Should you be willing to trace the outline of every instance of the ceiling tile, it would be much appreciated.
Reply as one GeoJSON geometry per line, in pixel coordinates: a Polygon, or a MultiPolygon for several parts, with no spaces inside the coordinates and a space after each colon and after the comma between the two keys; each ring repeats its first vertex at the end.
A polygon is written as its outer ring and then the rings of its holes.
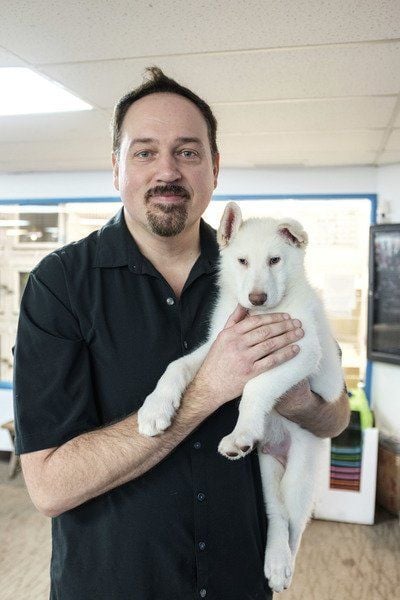
{"type": "Polygon", "coordinates": [[[183,53],[219,51],[247,48],[266,48],[375,40],[400,37],[400,3],[396,0],[365,0],[356,3],[345,0],[311,0],[295,2],[291,0],[252,0],[248,2],[225,0],[204,3],[197,0],[153,0],[146,2],[135,0],[113,0],[107,3],[94,0],[30,0],[13,0],[2,5],[2,44],[34,64],[92,60],[183,53]]]}
{"type": "Polygon", "coordinates": [[[384,131],[332,131],[330,132],[281,132],[256,135],[224,135],[220,137],[220,146],[221,154],[234,152],[244,156],[244,160],[249,160],[247,153],[251,154],[253,163],[258,161],[257,156],[272,155],[276,152],[285,152],[292,157],[295,153],[304,154],[310,152],[354,152],[377,151],[384,131]]]}
{"type": "Polygon", "coordinates": [[[387,164],[400,163],[400,150],[396,150],[398,151],[386,151],[381,154],[377,162],[379,164],[387,164]]]}
{"type": "Polygon", "coordinates": [[[375,152],[363,152],[357,151],[355,152],[342,152],[320,153],[311,153],[309,154],[305,163],[306,166],[331,166],[370,165],[374,165],[375,156],[375,152]]]}
{"type": "MultiPolygon", "coordinates": [[[[400,88],[400,43],[386,43],[340,47],[313,48],[212,56],[171,57],[159,59],[156,63],[169,75],[198,93],[209,102],[248,101],[275,99],[324,98],[332,97],[397,94],[400,88]]],[[[100,107],[111,107],[122,94],[141,83],[143,71],[150,61],[144,59],[131,60],[44,67],[43,72],[61,83],[80,97],[100,107]]]]}
{"type": "Polygon", "coordinates": [[[0,173],[52,172],[85,171],[101,171],[109,169],[109,160],[99,158],[95,159],[87,158],[84,160],[76,158],[60,158],[54,157],[50,160],[45,157],[35,156],[25,160],[23,164],[19,160],[15,160],[4,158],[0,154],[0,173]]]}
{"type": "Polygon", "coordinates": [[[397,129],[393,129],[391,134],[387,142],[385,147],[385,151],[393,151],[391,150],[399,151],[400,149],[400,128],[395,128],[397,129]]]}
{"type": "MultiPolygon", "coordinates": [[[[96,107],[89,112],[0,118],[0,171],[110,169],[110,123],[113,104],[125,92],[140,84],[145,66],[156,64],[212,104],[219,119],[223,165],[237,166],[305,164],[316,165],[373,164],[393,114],[400,89],[400,0],[365,0],[358,2],[323,0],[252,0],[248,3],[228,0],[206,3],[195,0],[147,0],[111,0],[107,3],[77,0],[14,0],[2,5],[0,66],[33,66],[96,107]]],[[[400,112],[396,117],[395,128],[379,160],[383,164],[397,161],[400,148],[400,112]]]]}
{"type": "Polygon", "coordinates": [[[249,161],[245,162],[240,160],[238,155],[226,153],[222,156],[221,163],[221,168],[227,168],[234,167],[238,168],[245,167],[261,168],[265,167],[298,166],[333,166],[356,165],[373,165],[376,153],[374,152],[336,152],[333,150],[330,152],[320,152],[300,151],[291,153],[287,151],[281,151],[267,152],[261,156],[257,156],[254,162],[249,161]]]}
{"type": "Polygon", "coordinates": [[[94,110],[88,111],[63,113],[28,115],[19,115],[7,117],[0,117],[1,142],[19,142],[50,141],[62,143],[67,140],[77,140],[83,138],[102,138],[108,140],[111,147],[111,136],[109,132],[109,124],[111,120],[111,115],[94,110]]]}
{"type": "Polygon", "coordinates": [[[52,167],[56,164],[61,165],[63,161],[67,164],[72,161],[84,165],[98,162],[102,164],[111,163],[110,144],[102,139],[92,139],[90,140],[73,140],[62,143],[57,141],[24,142],[4,143],[0,143],[0,161],[7,163],[18,165],[18,170],[26,171],[32,169],[31,164],[46,164],[52,167]]]}
{"type": "Polygon", "coordinates": [[[340,129],[375,128],[386,127],[391,116],[396,101],[394,97],[371,97],[336,99],[289,101],[273,101],[243,104],[217,104],[212,106],[221,133],[257,133],[271,131],[328,130],[340,129]]]}
{"type": "Polygon", "coordinates": [[[9,67],[24,67],[29,66],[25,62],[11,53],[4,49],[0,47],[0,68],[9,67]]]}

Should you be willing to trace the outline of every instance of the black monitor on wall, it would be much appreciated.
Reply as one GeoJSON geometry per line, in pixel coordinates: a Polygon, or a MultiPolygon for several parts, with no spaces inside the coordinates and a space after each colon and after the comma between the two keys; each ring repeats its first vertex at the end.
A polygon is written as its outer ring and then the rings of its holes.
{"type": "Polygon", "coordinates": [[[400,224],[386,224],[370,226],[369,271],[368,333],[367,353],[370,360],[400,364],[400,224]]]}

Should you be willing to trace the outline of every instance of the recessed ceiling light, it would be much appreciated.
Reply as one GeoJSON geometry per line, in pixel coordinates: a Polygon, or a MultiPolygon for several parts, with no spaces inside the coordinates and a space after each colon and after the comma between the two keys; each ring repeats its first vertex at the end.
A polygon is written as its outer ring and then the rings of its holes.
{"type": "Polygon", "coordinates": [[[26,68],[17,67],[7,68],[0,68],[0,88],[2,91],[0,95],[0,116],[12,115],[64,112],[72,111],[91,110],[93,107],[72,94],[56,83],[26,68]]]}

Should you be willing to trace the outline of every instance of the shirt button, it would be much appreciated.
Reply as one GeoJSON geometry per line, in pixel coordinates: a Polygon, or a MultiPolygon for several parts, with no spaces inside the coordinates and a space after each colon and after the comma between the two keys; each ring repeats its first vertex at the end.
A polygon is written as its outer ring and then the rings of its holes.
{"type": "Polygon", "coordinates": [[[207,545],[203,542],[199,542],[198,545],[200,549],[200,550],[204,550],[206,546],[207,545]]]}
{"type": "Polygon", "coordinates": [[[186,340],[183,342],[183,344],[185,349],[187,349],[188,348],[188,344],[186,340]]]}
{"type": "Polygon", "coordinates": [[[193,446],[196,449],[200,449],[201,447],[201,443],[198,441],[194,443],[193,446]]]}
{"type": "Polygon", "coordinates": [[[205,494],[201,492],[197,494],[197,498],[199,501],[203,501],[205,498],[205,494]]]}
{"type": "Polygon", "coordinates": [[[172,297],[168,297],[166,300],[167,304],[171,306],[174,305],[175,302],[173,298],[172,297]]]}
{"type": "Polygon", "coordinates": [[[206,589],[202,588],[204,589],[201,589],[199,593],[201,595],[199,596],[203,598],[205,597],[207,592],[206,593],[206,589]]]}

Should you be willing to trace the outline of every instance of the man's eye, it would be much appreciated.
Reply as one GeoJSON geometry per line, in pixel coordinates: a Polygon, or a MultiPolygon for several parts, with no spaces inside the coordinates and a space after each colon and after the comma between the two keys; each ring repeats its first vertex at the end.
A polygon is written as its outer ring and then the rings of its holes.
{"type": "Polygon", "coordinates": [[[273,257],[269,259],[269,264],[272,265],[279,263],[281,259],[280,257],[273,257]]]}
{"type": "Polygon", "coordinates": [[[179,153],[186,158],[194,158],[198,155],[197,154],[195,151],[191,150],[183,150],[179,153]]]}
{"type": "Polygon", "coordinates": [[[238,262],[243,265],[246,266],[248,266],[248,262],[247,259],[243,258],[238,258],[238,262]]]}
{"type": "Polygon", "coordinates": [[[142,158],[148,158],[150,156],[151,152],[149,151],[141,151],[137,153],[136,152],[135,157],[142,158]]]}

